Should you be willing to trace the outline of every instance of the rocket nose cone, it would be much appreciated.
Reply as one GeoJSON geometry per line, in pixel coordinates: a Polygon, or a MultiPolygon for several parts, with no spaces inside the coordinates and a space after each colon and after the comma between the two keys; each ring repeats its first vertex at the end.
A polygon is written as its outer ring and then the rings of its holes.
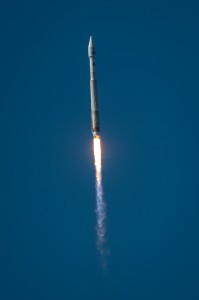
{"type": "Polygon", "coordinates": [[[93,47],[94,45],[93,44],[93,40],[91,35],[90,37],[89,43],[88,47],[93,47]]]}

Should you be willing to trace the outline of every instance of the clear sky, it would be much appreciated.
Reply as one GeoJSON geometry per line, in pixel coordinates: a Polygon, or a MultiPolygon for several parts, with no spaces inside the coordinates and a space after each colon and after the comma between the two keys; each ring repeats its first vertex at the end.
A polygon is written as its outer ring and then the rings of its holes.
{"type": "Polygon", "coordinates": [[[127,1],[65,1],[43,0],[37,1],[11,0],[1,2],[0,15],[0,27],[1,45],[0,66],[1,87],[0,91],[1,113],[1,166],[2,174],[0,194],[0,232],[1,236],[0,257],[0,300],[104,300],[108,299],[121,300],[199,300],[199,220],[198,216],[199,206],[199,143],[198,139],[199,119],[199,93],[198,89],[199,51],[199,1],[149,1],[145,0],[127,1]],[[103,186],[108,209],[107,223],[109,255],[107,275],[103,273],[96,248],[95,215],[95,176],[93,164],[92,137],[90,130],[90,106],[88,44],[91,33],[97,50],[97,70],[101,115],[101,126],[103,149],[103,186]]]}

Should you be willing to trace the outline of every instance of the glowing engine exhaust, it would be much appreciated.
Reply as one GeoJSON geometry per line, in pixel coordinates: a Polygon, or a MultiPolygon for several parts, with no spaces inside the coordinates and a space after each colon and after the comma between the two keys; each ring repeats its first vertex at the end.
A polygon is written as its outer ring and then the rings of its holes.
{"type": "Polygon", "coordinates": [[[99,251],[101,255],[101,259],[103,267],[105,268],[106,266],[106,254],[107,252],[105,248],[105,242],[106,228],[105,224],[106,218],[106,204],[103,198],[102,176],[101,152],[101,145],[100,136],[95,136],[93,140],[94,154],[94,158],[96,177],[96,205],[97,223],[96,227],[97,233],[97,246],[99,251]]]}

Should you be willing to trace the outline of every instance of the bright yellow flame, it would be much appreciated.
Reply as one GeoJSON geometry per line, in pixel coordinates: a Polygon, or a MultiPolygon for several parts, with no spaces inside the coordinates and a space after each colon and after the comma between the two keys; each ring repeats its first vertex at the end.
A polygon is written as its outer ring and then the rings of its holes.
{"type": "Polygon", "coordinates": [[[94,158],[96,170],[96,174],[98,183],[101,182],[101,147],[100,136],[95,136],[93,141],[94,153],[94,158]]]}

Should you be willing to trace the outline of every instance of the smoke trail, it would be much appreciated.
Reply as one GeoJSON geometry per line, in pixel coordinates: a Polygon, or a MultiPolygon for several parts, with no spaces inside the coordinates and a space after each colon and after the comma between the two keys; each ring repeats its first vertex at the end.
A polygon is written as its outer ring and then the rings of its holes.
{"type": "Polygon", "coordinates": [[[96,227],[97,235],[97,247],[100,253],[102,265],[105,270],[106,268],[106,259],[107,251],[105,246],[106,238],[106,223],[105,225],[106,217],[106,204],[103,198],[102,176],[101,153],[101,149],[100,136],[96,136],[93,141],[94,145],[94,157],[96,176],[96,205],[97,223],[96,227]]]}

